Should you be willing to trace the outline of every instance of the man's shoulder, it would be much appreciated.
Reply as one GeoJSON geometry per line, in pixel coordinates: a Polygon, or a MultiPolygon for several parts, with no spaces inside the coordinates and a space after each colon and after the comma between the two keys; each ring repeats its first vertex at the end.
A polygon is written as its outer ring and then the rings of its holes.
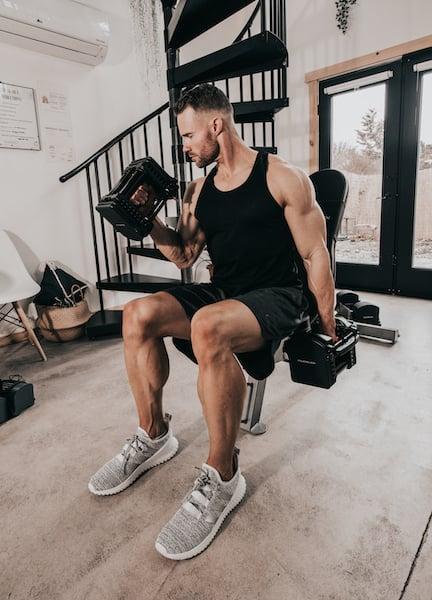
{"type": "Polygon", "coordinates": [[[188,183],[188,187],[192,190],[193,193],[196,189],[200,189],[202,186],[206,178],[204,175],[203,177],[199,177],[195,179],[188,183]]]}
{"type": "Polygon", "coordinates": [[[280,156],[276,154],[268,154],[268,169],[269,173],[273,174],[277,177],[289,177],[293,179],[304,178],[308,178],[308,174],[301,168],[288,162],[287,160],[280,156]]]}
{"type": "Polygon", "coordinates": [[[197,197],[203,186],[206,177],[200,177],[195,179],[188,183],[185,193],[185,201],[192,203],[196,202],[197,197]]]}
{"type": "Polygon", "coordinates": [[[305,189],[311,187],[311,182],[309,176],[303,169],[295,165],[291,164],[283,158],[274,154],[269,154],[267,178],[271,187],[277,195],[280,203],[284,205],[289,201],[289,197],[295,195],[305,189]]]}

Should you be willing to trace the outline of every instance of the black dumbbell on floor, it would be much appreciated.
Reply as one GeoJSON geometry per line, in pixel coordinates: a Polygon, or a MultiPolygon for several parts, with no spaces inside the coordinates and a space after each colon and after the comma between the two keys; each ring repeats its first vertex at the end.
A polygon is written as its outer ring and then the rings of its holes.
{"type": "Polygon", "coordinates": [[[357,294],[349,290],[340,290],[336,296],[336,309],[337,313],[344,317],[359,323],[365,323],[380,326],[381,324],[379,317],[379,307],[369,302],[361,301],[357,294]]]}

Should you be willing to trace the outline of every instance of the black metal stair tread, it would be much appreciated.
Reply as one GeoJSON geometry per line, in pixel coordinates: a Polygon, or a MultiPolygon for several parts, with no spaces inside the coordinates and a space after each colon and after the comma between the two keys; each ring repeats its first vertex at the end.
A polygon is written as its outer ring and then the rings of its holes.
{"type": "Polygon", "coordinates": [[[233,44],[227,47],[185,64],[168,70],[168,80],[170,88],[240,76],[277,68],[287,64],[287,49],[279,38],[269,31],[265,31],[249,38],[233,44]]]}
{"type": "Polygon", "coordinates": [[[273,99],[269,99],[252,101],[234,102],[232,104],[234,111],[234,120],[238,123],[256,122],[267,121],[272,121],[274,114],[283,108],[289,106],[289,98],[275,98],[273,99]]]}
{"type": "Polygon", "coordinates": [[[153,292],[162,290],[173,286],[182,284],[181,280],[152,275],[136,274],[131,275],[129,273],[118,276],[112,276],[109,281],[108,279],[104,279],[97,283],[96,285],[98,289],[109,290],[148,292],[153,292]]]}
{"type": "Polygon", "coordinates": [[[168,26],[168,46],[171,48],[178,48],[195,38],[202,33],[221,22],[246,6],[254,2],[256,0],[230,0],[229,2],[210,0],[179,0],[173,13],[168,26]]]}
{"type": "Polygon", "coordinates": [[[170,260],[157,249],[158,248],[134,246],[131,246],[127,248],[128,255],[129,254],[143,256],[156,259],[161,260],[169,261],[170,260]]]}

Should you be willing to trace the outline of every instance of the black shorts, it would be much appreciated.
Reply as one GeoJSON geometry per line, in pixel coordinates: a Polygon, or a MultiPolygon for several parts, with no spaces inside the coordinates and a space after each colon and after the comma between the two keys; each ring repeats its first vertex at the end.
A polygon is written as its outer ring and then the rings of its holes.
{"type": "MultiPolygon", "coordinates": [[[[291,335],[307,312],[308,308],[308,303],[300,287],[277,287],[261,288],[233,296],[226,295],[224,291],[211,283],[193,283],[180,285],[164,290],[174,296],[183,307],[187,316],[191,320],[194,314],[202,307],[222,300],[233,299],[243,302],[254,314],[260,326],[265,345],[257,351],[234,353],[241,365],[252,378],[259,380],[264,379],[269,376],[274,369],[274,354],[279,346],[282,339],[291,335]]],[[[191,341],[173,337],[174,346],[196,363],[196,358],[193,352],[191,341]]]]}

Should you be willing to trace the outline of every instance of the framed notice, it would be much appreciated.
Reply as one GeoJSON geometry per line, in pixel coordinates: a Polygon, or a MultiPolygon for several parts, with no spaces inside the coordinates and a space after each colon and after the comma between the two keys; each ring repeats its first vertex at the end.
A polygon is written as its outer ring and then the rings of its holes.
{"type": "Polygon", "coordinates": [[[48,163],[71,163],[75,161],[75,156],[72,131],[72,124],[70,110],[70,101],[68,88],[53,81],[38,81],[36,86],[38,102],[38,111],[40,127],[46,159],[48,163]]]}
{"type": "Polygon", "coordinates": [[[0,82],[0,148],[9,148],[35,150],[41,150],[37,118],[34,90],[31,88],[0,82]]]}

